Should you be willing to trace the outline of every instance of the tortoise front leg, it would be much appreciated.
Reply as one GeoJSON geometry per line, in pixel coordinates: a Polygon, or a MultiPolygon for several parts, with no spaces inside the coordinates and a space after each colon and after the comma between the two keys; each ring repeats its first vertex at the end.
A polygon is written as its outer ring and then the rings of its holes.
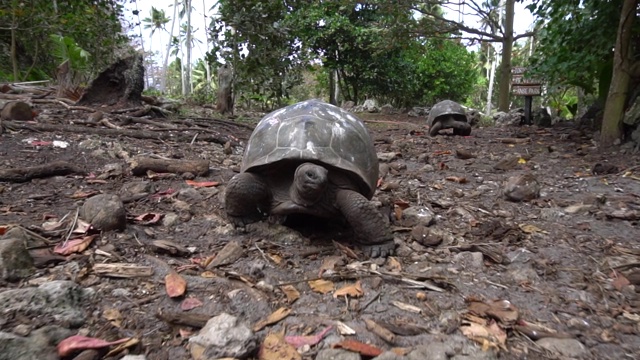
{"type": "Polygon", "coordinates": [[[357,241],[366,254],[372,257],[385,257],[394,253],[395,246],[391,232],[388,225],[381,214],[372,202],[359,193],[351,190],[338,190],[336,196],[336,205],[354,231],[357,241]]]}
{"type": "Polygon", "coordinates": [[[467,136],[471,135],[471,130],[472,130],[471,126],[468,122],[462,121],[455,121],[452,125],[454,135],[467,136]]]}
{"type": "Polygon", "coordinates": [[[261,176],[246,172],[235,175],[229,182],[226,188],[224,201],[226,213],[228,218],[235,227],[243,227],[248,224],[262,220],[268,215],[271,205],[272,195],[267,184],[261,176]]]}

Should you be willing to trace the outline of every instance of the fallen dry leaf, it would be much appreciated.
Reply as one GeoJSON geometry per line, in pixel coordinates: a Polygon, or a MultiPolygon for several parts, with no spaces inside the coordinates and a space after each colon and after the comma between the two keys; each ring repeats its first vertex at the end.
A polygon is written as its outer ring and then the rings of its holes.
{"type": "Polygon", "coordinates": [[[364,294],[363,289],[362,289],[360,280],[359,280],[354,284],[348,285],[341,288],[335,291],[333,295],[334,298],[339,298],[337,297],[343,296],[356,297],[354,298],[360,297],[364,294]]]}
{"type": "Polygon", "coordinates": [[[386,266],[389,271],[393,273],[400,273],[402,270],[402,266],[398,259],[395,257],[388,257],[387,260],[386,266]]]}
{"type": "Polygon", "coordinates": [[[122,323],[123,318],[122,315],[118,309],[110,308],[104,310],[102,315],[106,320],[110,321],[113,326],[120,328],[122,323]]]}
{"type": "Polygon", "coordinates": [[[188,297],[181,302],[180,306],[181,310],[186,311],[199,307],[203,305],[202,301],[194,297],[188,297]]]}
{"type": "Polygon", "coordinates": [[[356,334],[355,330],[354,330],[342,322],[338,321],[335,322],[336,326],[338,333],[339,333],[344,336],[349,335],[354,335],[356,334]]]}
{"type": "Polygon", "coordinates": [[[187,284],[185,279],[174,270],[165,276],[165,286],[168,296],[172,298],[182,296],[186,291],[187,284]]]}
{"type": "Polygon", "coordinates": [[[543,230],[539,228],[534,225],[528,224],[520,224],[519,227],[522,231],[528,234],[537,233],[543,233],[547,234],[548,232],[543,230]]]}
{"type": "Polygon", "coordinates": [[[89,223],[81,219],[77,219],[75,228],[72,232],[76,234],[84,234],[88,232],[92,227],[93,226],[89,223]]]}
{"type": "Polygon", "coordinates": [[[313,346],[320,342],[330,331],[332,328],[332,326],[328,326],[317,334],[309,336],[285,336],[285,341],[297,349],[305,345],[313,346]]]}
{"type": "Polygon", "coordinates": [[[295,348],[287,343],[281,334],[270,333],[266,337],[260,347],[258,355],[258,360],[297,360],[302,358],[295,348]]]}
{"type": "Polygon", "coordinates": [[[122,352],[126,349],[134,346],[140,343],[140,340],[137,338],[130,338],[130,339],[124,342],[119,344],[111,350],[106,354],[105,354],[104,358],[111,358],[117,354],[121,353],[122,352]]]}
{"type": "Polygon", "coordinates": [[[287,299],[290,304],[296,301],[300,296],[300,294],[296,288],[292,285],[285,285],[281,287],[281,289],[285,294],[287,298],[287,299]]]}
{"type": "Polygon", "coordinates": [[[380,355],[384,351],[374,346],[370,345],[354,340],[345,340],[338,343],[332,345],[332,348],[340,348],[351,351],[360,353],[362,356],[366,356],[373,357],[380,355]]]}
{"type": "Polygon", "coordinates": [[[333,241],[334,246],[345,255],[353,259],[358,259],[358,255],[350,248],[346,246],[335,241],[333,241]]]}
{"type": "Polygon", "coordinates": [[[399,301],[394,300],[393,299],[392,304],[402,310],[403,310],[414,313],[421,313],[422,311],[420,308],[409,304],[404,303],[399,301]]]}
{"type": "Polygon", "coordinates": [[[503,324],[510,325],[516,322],[519,317],[519,311],[512,303],[507,300],[497,300],[489,302],[483,302],[475,301],[469,303],[468,308],[469,312],[480,317],[488,317],[498,319],[503,324]]]}
{"type": "Polygon", "coordinates": [[[212,187],[217,186],[221,183],[214,181],[196,182],[197,181],[190,180],[186,180],[186,184],[195,187],[212,187]]]}
{"type": "Polygon", "coordinates": [[[334,283],[330,281],[322,279],[316,279],[318,280],[314,280],[308,281],[308,284],[312,290],[319,293],[324,294],[328,293],[334,290],[334,283]]]}
{"type": "Polygon", "coordinates": [[[285,307],[281,307],[272,313],[265,319],[259,321],[254,325],[253,330],[255,332],[259,331],[268,325],[276,323],[287,317],[291,313],[291,309],[285,307]]]}
{"type": "Polygon", "coordinates": [[[449,176],[450,177],[446,177],[445,180],[455,182],[462,184],[467,183],[467,179],[465,177],[449,176]]]}
{"type": "Polygon", "coordinates": [[[110,346],[124,343],[130,340],[130,338],[125,338],[118,340],[110,342],[101,339],[82,336],[80,335],[75,335],[62,340],[57,346],[57,352],[60,357],[66,357],[78,351],[89,349],[98,349],[110,346]]]}
{"type": "Polygon", "coordinates": [[[145,213],[134,218],[135,221],[140,224],[145,225],[149,225],[158,223],[161,219],[162,218],[162,214],[156,213],[145,213]]]}
{"type": "Polygon", "coordinates": [[[629,280],[622,274],[619,272],[613,271],[610,277],[614,279],[612,284],[617,291],[620,291],[625,287],[631,284],[629,280]]]}
{"type": "Polygon", "coordinates": [[[96,236],[97,235],[89,235],[91,236],[86,236],[82,238],[73,239],[69,239],[66,243],[59,243],[54,247],[53,252],[62,255],[69,255],[73,253],[79,253],[85,250],[91,243],[96,236]]]}
{"type": "Polygon", "coordinates": [[[322,274],[326,271],[332,271],[336,268],[337,264],[342,262],[342,257],[340,256],[329,256],[325,258],[324,258],[319,271],[318,276],[322,276],[322,274]]]}

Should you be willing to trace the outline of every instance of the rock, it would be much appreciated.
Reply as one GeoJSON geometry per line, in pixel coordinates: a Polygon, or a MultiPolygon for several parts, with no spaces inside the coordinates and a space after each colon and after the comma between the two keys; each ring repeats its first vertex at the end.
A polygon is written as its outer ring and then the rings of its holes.
{"type": "Polygon", "coordinates": [[[519,125],[523,121],[524,117],[524,109],[514,109],[508,113],[500,112],[496,113],[493,117],[495,121],[495,126],[510,126],[519,125]]]}
{"type": "Polygon", "coordinates": [[[315,360],[360,360],[361,356],[357,353],[341,349],[324,349],[317,353],[315,360]]]}
{"type": "Polygon", "coordinates": [[[25,246],[25,239],[17,237],[12,237],[7,239],[3,238],[0,242],[0,273],[3,280],[12,282],[21,280],[33,274],[35,270],[33,259],[29,253],[25,246]]]}
{"type": "Polygon", "coordinates": [[[429,108],[427,107],[413,107],[411,111],[409,112],[412,112],[416,114],[416,116],[427,116],[429,112],[429,108]]]}
{"type": "Polygon", "coordinates": [[[5,104],[0,113],[0,119],[7,120],[17,120],[28,121],[33,120],[34,115],[32,109],[30,105],[22,101],[12,101],[5,104]]]}
{"type": "Polygon", "coordinates": [[[179,221],[179,215],[173,212],[169,212],[165,214],[164,215],[162,219],[162,225],[169,228],[170,227],[175,226],[179,221]]]}
{"type": "Polygon", "coordinates": [[[84,324],[87,315],[84,308],[89,298],[93,296],[94,291],[89,289],[85,289],[70,281],[55,280],[45,283],[36,288],[31,287],[27,288],[6,290],[0,294],[0,302],[3,306],[4,313],[11,313],[22,314],[28,318],[33,317],[49,316],[53,318],[56,323],[63,324],[73,327],[78,327],[84,324]]]}
{"type": "Polygon", "coordinates": [[[543,338],[535,342],[536,344],[548,350],[566,357],[573,358],[581,358],[588,353],[586,347],[579,341],[575,339],[565,338],[543,338]]]}
{"type": "Polygon", "coordinates": [[[119,359],[121,360],[146,360],[146,356],[142,355],[127,355],[121,358],[119,359]]]}
{"type": "Polygon", "coordinates": [[[478,252],[471,252],[465,251],[454,255],[452,261],[459,266],[464,269],[469,270],[475,270],[480,271],[484,269],[483,253],[478,252]]]}
{"type": "Polygon", "coordinates": [[[197,190],[193,188],[189,187],[190,188],[184,188],[178,191],[177,198],[181,200],[183,200],[191,204],[194,204],[199,202],[203,200],[204,196],[197,190]]]}
{"type": "Polygon", "coordinates": [[[81,352],[76,356],[72,359],[75,360],[99,360],[101,357],[100,352],[94,349],[89,349],[81,352]]]}
{"type": "Polygon", "coordinates": [[[354,108],[355,104],[353,101],[346,101],[342,103],[341,108],[348,111],[352,110],[354,108]]]}
{"type": "Polygon", "coordinates": [[[55,325],[49,325],[34,331],[29,337],[23,337],[13,334],[5,332],[0,332],[0,348],[2,351],[0,359],[33,360],[59,360],[55,345],[63,339],[72,335],[71,331],[55,325]]]}
{"type": "Polygon", "coordinates": [[[410,227],[421,225],[427,227],[433,224],[434,222],[435,215],[433,211],[427,207],[423,206],[411,206],[404,210],[402,214],[402,222],[403,226],[410,227]]]}
{"type": "Polygon", "coordinates": [[[228,357],[237,358],[246,358],[258,348],[258,340],[251,329],[246,325],[238,322],[238,318],[227,313],[223,313],[208,320],[205,326],[201,329],[199,333],[189,339],[189,344],[190,350],[194,358],[199,358],[193,354],[202,353],[202,360],[228,357]]]}
{"type": "Polygon", "coordinates": [[[467,122],[473,126],[475,126],[481,122],[482,118],[482,114],[480,111],[473,109],[469,109],[466,113],[467,118],[467,122]]]}
{"type": "Polygon", "coordinates": [[[362,106],[362,108],[364,112],[375,113],[380,112],[380,108],[379,108],[375,99],[367,99],[362,106]]]}
{"type": "Polygon", "coordinates": [[[391,351],[387,351],[372,359],[375,360],[402,360],[405,358],[401,356],[400,356],[395,353],[391,351]]]}
{"type": "Polygon", "coordinates": [[[397,113],[391,104],[384,104],[380,109],[380,113],[382,114],[389,115],[395,113],[397,113]]]}
{"type": "Polygon", "coordinates": [[[635,100],[625,113],[623,119],[624,124],[632,126],[636,126],[640,125],[640,96],[636,96],[635,100]]]}
{"type": "Polygon", "coordinates": [[[552,124],[552,120],[551,116],[543,106],[532,111],[533,124],[534,124],[541,127],[550,127],[552,124]]]}
{"type": "Polygon", "coordinates": [[[490,350],[484,351],[478,346],[460,335],[452,335],[445,338],[441,341],[434,341],[424,344],[418,346],[406,356],[406,360],[460,360],[464,359],[485,360],[492,360],[498,358],[495,352],[490,350]]]}
{"type": "Polygon", "coordinates": [[[521,175],[510,177],[505,183],[503,190],[504,196],[509,200],[516,202],[533,200],[539,197],[541,187],[536,178],[530,174],[521,175]]]}
{"type": "Polygon", "coordinates": [[[155,188],[154,184],[148,181],[134,181],[123,184],[119,191],[119,196],[123,197],[131,197],[138,196],[141,194],[147,195],[145,194],[155,193],[155,188]]]}
{"type": "Polygon", "coordinates": [[[80,211],[80,217],[91,224],[97,229],[102,231],[119,230],[123,230],[126,225],[126,214],[124,206],[121,200],[117,195],[109,194],[99,194],[86,200],[80,211]]]}

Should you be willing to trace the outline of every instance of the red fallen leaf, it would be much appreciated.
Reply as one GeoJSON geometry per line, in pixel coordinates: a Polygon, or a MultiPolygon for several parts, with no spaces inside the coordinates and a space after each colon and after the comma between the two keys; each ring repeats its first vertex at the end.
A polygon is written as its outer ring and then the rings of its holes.
{"type": "Polygon", "coordinates": [[[382,178],[378,178],[376,185],[377,188],[381,186],[383,182],[383,179],[382,178]]]}
{"type": "Polygon", "coordinates": [[[67,241],[62,243],[57,244],[54,248],[53,252],[58,254],[65,255],[69,255],[73,253],[79,253],[85,250],[91,243],[96,236],[97,235],[89,235],[91,236],[86,236],[82,238],[71,239],[67,241]]]}
{"type": "Polygon", "coordinates": [[[439,151],[436,151],[432,154],[435,155],[447,155],[451,154],[451,151],[449,150],[443,150],[439,151]]]}
{"type": "Polygon", "coordinates": [[[170,298],[182,296],[186,292],[186,288],[187,284],[185,279],[176,272],[173,271],[165,276],[165,288],[168,295],[170,298]]]}
{"type": "Polygon", "coordinates": [[[196,187],[212,187],[217,186],[221,183],[214,181],[198,182],[191,180],[186,180],[186,183],[191,186],[196,187]]]}
{"type": "Polygon", "coordinates": [[[158,199],[164,197],[166,197],[172,195],[175,191],[174,189],[170,188],[169,189],[159,192],[149,197],[153,199],[158,199]]]}
{"type": "Polygon", "coordinates": [[[401,209],[405,209],[409,207],[410,207],[410,203],[402,199],[398,199],[394,201],[394,205],[396,205],[400,207],[401,209]]]}
{"type": "Polygon", "coordinates": [[[3,225],[1,226],[0,227],[0,236],[4,235],[8,230],[9,228],[9,226],[3,225]]]}
{"type": "Polygon", "coordinates": [[[57,346],[57,352],[60,357],[66,357],[72,354],[77,351],[89,349],[98,349],[110,346],[124,343],[130,340],[130,338],[125,338],[118,340],[110,342],[100,339],[87,337],[79,335],[75,335],[62,340],[57,346]]]}
{"type": "Polygon", "coordinates": [[[87,179],[86,182],[88,184],[105,184],[109,182],[107,180],[95,179],[87,179]]]}
{"type": "Polygon", "coordinates": [[[621,291],[622,289],[623,288],[631,284],[629,280],[622,274],[616,271],[613,271],[609,277],[614,278],[614,279],[612,284],[617,291],[621,291]]]}
{"type": "Polygon", "coordinates": [[[289,344],[296,348],[296,349],[305,345],[309,345],[310,346],[315,345],[321,341],[330,331],[332,328],[332,326],[328,326],[316,335],[308,336],[285,336],[285,341],[289,344]]]}
{"type": "Polygon", "coordinates": [[[162,217],[162,214],[156,213],[145,213],[134,218],[135,221],[139,223],[144,225],[155,224],[159,222],[162,217]]]}
{"type": "Polygon", "coordinates": [[[332,348],[342,348],[350,351],[357,352],[364,356],[368,356],[373,357],[377,356],[383,353],[382,350],[374,346],[370,345],[354,340],[345,340],[338,343],[332,345],[332,348]]]}
{"type": "Polygon", "coordinates": [[[29,142],[30,145],[37,146],[48,146],[53,144],[53,142],[49,141],[41,141],[36,140],[29,142]]]}
{"type": "Polygon", "coordinates": [[[198,299],[193,297],[189,297],[185,299],[184,299],[180,305],[181,310],[186,311],[202,306],[204,304],[198,299]]]}
{"type": "Polygon", "coordinates": [[[443,162],[440,162],[438,165],[439,170],[447,170],[449,168],[447,164],[443,162]]]}

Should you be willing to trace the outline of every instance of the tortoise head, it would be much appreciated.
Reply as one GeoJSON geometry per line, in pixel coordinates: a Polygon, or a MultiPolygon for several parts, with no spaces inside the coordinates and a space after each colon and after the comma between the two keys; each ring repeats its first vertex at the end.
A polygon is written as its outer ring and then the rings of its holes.
{"type": "Polygon", "coordinates": [[[312,163],[303,163],[297,167],[290,191],[291,200],[300,205],[307,206],[313,205],[321,199],[328,184],[328,170],[322,166],[312,163]]]}

